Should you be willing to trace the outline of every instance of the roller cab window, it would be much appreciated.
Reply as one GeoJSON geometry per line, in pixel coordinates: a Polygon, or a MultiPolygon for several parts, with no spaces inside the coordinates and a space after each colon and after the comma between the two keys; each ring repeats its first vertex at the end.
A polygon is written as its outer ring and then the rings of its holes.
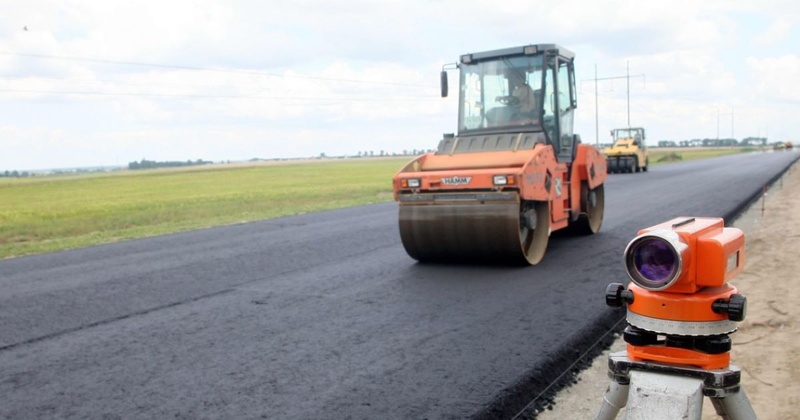
{"type": "Polygon", "coordinates": [[[460,83],[459,132],[498,129],[506,132],[511,128],[521,131],[541,131],[542,103],[543,63],[542,56],[527,56],[505,57],[495,60],[478,62],[467,65],[462,65],[460,83]]]}

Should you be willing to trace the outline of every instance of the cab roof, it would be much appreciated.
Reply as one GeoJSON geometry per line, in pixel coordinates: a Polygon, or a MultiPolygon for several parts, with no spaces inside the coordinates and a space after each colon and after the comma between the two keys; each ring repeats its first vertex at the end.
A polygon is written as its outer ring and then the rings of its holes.
{"type": "Polygon", "coordinates": [[[541,53],[548,53],[557,55],[565,59],[570,60],[574,59],[575,55],[573,52],[557,44],[532,44],[524,46],[513,47],[495,50],[480,52],[465,54],[461,56],[460,62],[464,64],[503,57],[523,55],[533,55],[541,53]]]}

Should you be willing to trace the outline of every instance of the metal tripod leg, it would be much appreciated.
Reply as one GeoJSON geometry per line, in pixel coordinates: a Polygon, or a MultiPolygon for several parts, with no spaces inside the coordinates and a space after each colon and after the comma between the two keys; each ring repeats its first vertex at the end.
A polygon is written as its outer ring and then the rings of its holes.
{"type": "Polygon", "coordinates": [[[597,420],[615,420],[621,408],[625,407],[628,399],[629,385],[628,383],[622,384],[614,380],[612,380],[604,395],[603,404],[599,412],[595,418],[597,420]]]}
{"type": "Polygon", "coordinates": [[[600,420],[614,420],[622,407],[628,406],[625,419],[671,419],[675,418],[700,419],[702,411],[703,396],[709,396],[717,412],[723,419],[738,420],[756,419],[756,415],[740,385],[740,371],[737,366],[731,365],[723,369],[711,370],[652,362],[639,362],[628,359],[626,351],[611,354],[609,358],[609,375],[612,381],[604,396],[603,404],[595,419],[600,420]]]}
{"type": "Polygon", "coordinates": [[[718,398],[710,398],[717,414],[724,419],[729,419],[733,420],[738,419],[756,419],[757,417],[749,401],[743,388],[740,388],[737,393],[718,398]]]}

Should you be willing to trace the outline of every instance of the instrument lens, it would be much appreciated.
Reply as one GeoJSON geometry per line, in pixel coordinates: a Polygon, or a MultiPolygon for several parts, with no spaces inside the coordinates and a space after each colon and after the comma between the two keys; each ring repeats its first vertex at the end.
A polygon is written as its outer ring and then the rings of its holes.
{"type": "Polygon", "coordinates": [[[645,238],[638,243],[632,251],[633,255],[634,268],[639,275],[639,280],[643,282],[642,287],[658,288],[663,287],[670,283],[675,277],[679,264],[676,254],[672,247],[665,241],[659,238],[645,238]]]}

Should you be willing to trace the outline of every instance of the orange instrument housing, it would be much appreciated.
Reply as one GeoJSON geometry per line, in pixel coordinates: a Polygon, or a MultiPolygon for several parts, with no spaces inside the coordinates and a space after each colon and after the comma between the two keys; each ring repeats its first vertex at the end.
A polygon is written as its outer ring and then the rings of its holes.
{"type": "MultiPolygon", "coordinates": [[[[680,243],[686,246],[686,250],[680,253],[681,271],[675,275],[680,276],[667,288],[660,291],[666,292],[687,294],[696,292],[704,287],[710,287],[721,286],[740,272],[744,266],[744,249],[745,239],[741,230],[734,228],[725,228],[723,219],[698,217],[694,218],[680,217],[639,231],[639,236],[630,244],[647,235],[656,235],[660,232],[667,232],[677,234],[680,243]]],[[[636,279],[631,266],[627,268],[635,283],[636,279]]]]}
{"type": "Polygon", "coordinates": [[[708,287],[692,294],[682,294],[663,292],[655,292],[647,290],[635,284],[631,284],[628,289],[633,292],[635,297],[633,302],[628,305],[628,310],[640,315],[664,320],[690,322],[706,322],[723,321],[729,319],[725,313],[717,313],[712,310],[712,304],[719,299],[729,299],[731,295],[738,292],[737,287],[727,284],[717,287],[708,287]]]}
{"type": "Polygon", "coordinates": [[[641,230],[638,236],[631,241],[624,253],[626,269],[632,281],[627,290],[620,284],[611,284],[607,302],[612,306],[627,305],[627,319],[632,328],[630,332],[626,329],[627,353],[630,360],[649,361],[697,366],[704,369],[722,369],[730,364],[730,340],[727,335],[735,331],[746,311],[746,300],[728,281],[740,272],[744,265],[744,235],[740,229],[725,228],[722,218],[691,218],[681,217],[641,230]]]}

